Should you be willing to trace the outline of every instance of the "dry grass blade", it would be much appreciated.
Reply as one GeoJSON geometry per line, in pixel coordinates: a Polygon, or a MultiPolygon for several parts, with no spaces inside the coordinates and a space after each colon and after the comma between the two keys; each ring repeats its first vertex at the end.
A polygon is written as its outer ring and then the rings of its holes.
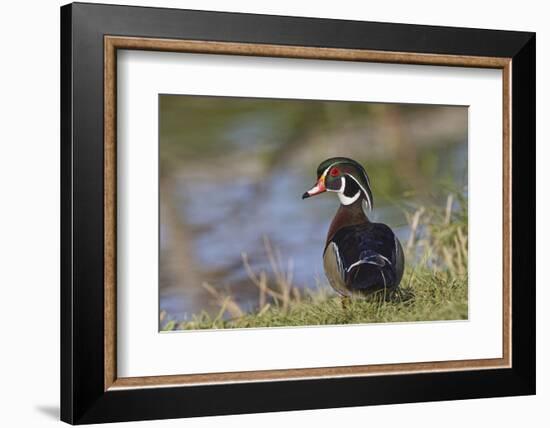
{"type": "Polygon", "coordinates": [[[416,210],[414,214],[410,223],[410,232],[409,239],[406,246],[407,250],[408,251],[409,251],[413,248],[416,236],[417,231],[420,221],[421,217],[426,209],[423,207],[421,207],[417,210],[416,210]]]}
{"type": "Polygon", "coordinates": [[[204,282],[202,286],[211,296],[215,298],[216,303],[223,309],[222,316],[225,311],[229,313],[231,317],[235,318],[244,316],[244,312],[231,296],[226,295],[218,290],[208,283],[204,282]]]}
{"type": "Polygon", "coordinates": [[[449,194],[447,198],[447,199],[444,224],[446,225],[450,224],[452,211],[453,201],[453,195],[451,194],[449,194]]]}

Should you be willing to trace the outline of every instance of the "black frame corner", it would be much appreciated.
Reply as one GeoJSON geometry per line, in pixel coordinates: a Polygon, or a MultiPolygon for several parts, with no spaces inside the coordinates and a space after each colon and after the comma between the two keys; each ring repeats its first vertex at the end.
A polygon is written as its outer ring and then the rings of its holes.
{"type": "Polygon", "coordinates": [[[75,424],[308,409],[535,394],[535,37],[533,33],[259,15],[76,3],[61,7],[61,420],[75,424]],[[512,320],[512,368],[504,369],[362,377],[265,382],[203,386],[104,391],[103,192],[103,37],[112,35],[361,49],[442,54],[487,56],[512,58],[512,159],[513,171],[512,202],[514,207],[512,217],[512,320]]]}

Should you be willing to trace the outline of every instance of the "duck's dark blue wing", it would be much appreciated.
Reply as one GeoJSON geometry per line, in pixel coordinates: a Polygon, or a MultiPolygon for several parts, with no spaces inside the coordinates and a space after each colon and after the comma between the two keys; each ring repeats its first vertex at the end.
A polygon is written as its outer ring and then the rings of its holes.
{"type": "Polygon", "coordinates": [[[404,259],[402,248],[400,242],[388,226],[378,223],[368,223],[360,225],[350,226],[340,229],[332,238],[325,249],[324,258],[325,271],[332,286],[341,294],[349,295],[355,292],[370,292],[386,288],[391,289],[398,286],[403,275],[404,259]]]}

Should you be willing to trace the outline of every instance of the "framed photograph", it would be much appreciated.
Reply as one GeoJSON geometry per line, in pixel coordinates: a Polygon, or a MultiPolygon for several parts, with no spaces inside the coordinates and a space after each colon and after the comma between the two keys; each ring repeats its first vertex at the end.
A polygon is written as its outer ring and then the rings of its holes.
{"type": "Polygon", "coordinates": [[[533,33],[75,3],[61,7],[61,161],[62,226],[61,339],[61,419],[75,424],[535,394],[535,37],[533,33]]]}

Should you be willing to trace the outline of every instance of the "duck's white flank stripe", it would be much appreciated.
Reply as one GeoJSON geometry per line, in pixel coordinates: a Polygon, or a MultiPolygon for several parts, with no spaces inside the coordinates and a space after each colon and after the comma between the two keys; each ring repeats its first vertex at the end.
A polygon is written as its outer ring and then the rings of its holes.
{"type": "Polygon", "coordinates": [[[385,265],[386,263],[390,265],[391,265],[390,261],[384,256],[380,254],[376,255],[376,259],[380,258],[385,262],[382,264],[378,263],[375,261],[368,259],[370,258],[360,260],[356,262],[349,266],[346,270],[348,273],[352,270],[351,269],[359,265],[364,264],[372,264],[381,267],[385,265]]]}

